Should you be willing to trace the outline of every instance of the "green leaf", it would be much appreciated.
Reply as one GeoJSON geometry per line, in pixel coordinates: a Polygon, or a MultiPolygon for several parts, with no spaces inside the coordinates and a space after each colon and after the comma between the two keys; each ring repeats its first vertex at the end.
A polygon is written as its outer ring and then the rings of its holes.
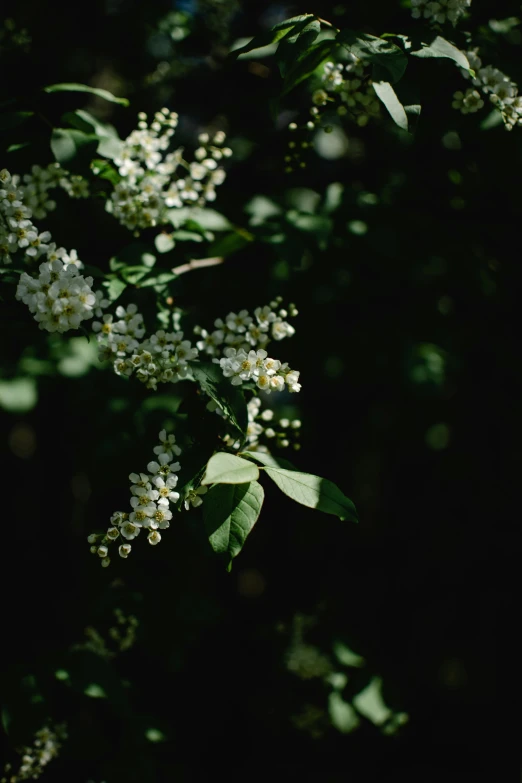
{"type": "Polygon", "coordinates": [[[287,34],[281,41],[277,51],[276,58],[281,75],[285,79],[295,66],[296,62],[300,57],[304,57],[312,46],[320,31],[320,23],[313,18],[303,26],[299,25],[287,34]]]}
{"type": "Polygon", "coordinates": [[[284,21],[279,23],[270,29],[250,39],[248,43],[230,52],[231,56],[238,58],[243,54],[249,53],[255,50],[275,44],[282,40],[293,31],[297,29],[303,29],[315,17],[311,14],[304,14],[284,21]]]}
{"type": "Polygon", "coordinates": [[[497,109],[493,109],[487,116],[484,120],[482,120],[479,126],[481,130],[488,130],[503,124],[503,119],[501,113],[497,109]]]}
{"type": "Polygon", "coordinates": [[[358,33],[344,28],[337,36],[336,41],[345,47],[350,53],[379,67],[378,78],[383,79],[382,71],[385,70],[388,74],[388,80],[393,83],[398,81],[402,78],[408,62],[407,57],[402,50],[388,39],[377,38],[371,35],[358,33]]]}
{"type": "Polygon", "coordinates": [[[332,725],[339,731],[343,733],[349,733],[355,730],[359,726],[360,721],[356,712],[352,706],[343,699],[340,693],[333,691],[328,695],[328,707],[329,715],[332,725]]]}
{"type": "Polygon", "coordinates": [[[353,698],[352,703],[359,713],[378,726],[386,722],[392,715],[392,711],[385,705],[382,695],[382,679],[379,677],[373,677],[369,685],[353,698]]]}
{"type": "Polygon", "coordinates": [[[226,257],[242,249],[254,240],[254,236],[245,230],[236,230],[235,232],[229,233],[219,238],[210,245],[208,252],[210,257],[226,257]]]}
{"type": "Polygon", "coordinates": [[[110,301],[112,302],[116,301],[123,292],[127,286],[127,283],[116,277],[111,278],[103,284],[107,289],[107,295],[110,301]]]}
{"type": "Polygon", "coordinates": [[[319,66],[326,59],[331,56],[332,52],[336,45],[336,40],[328,39],[330,40],[324,40],[312,46],[302,54],[293,62],[285,73],[283,87],[281,95],[285,95],[301,82],[308,78],[319,66]]]}
{"type": "Polygon", "coordinates": [[[142,242],[134,242],[119,251],[117,255],[111,258],[109,264],[111,271],[116,272],[128,267],[138,265],[140,269],[143,267],[150,269],[154,266],[156,260],[154,255],[150,251],[150,246],[142,242]]]}
{"type": "Polygon", "coordinates": [[[72,83],[61,83],[48,86],[42,89],[47,93],[64,92],[82,92],[92,94],[111,102],[126,106],[130,105],[128,99],[116,97],[110,92],[104,89],[91,87],[87,85],[72,83]]]}
{"type": "Polygon", "coordinates": [[[284,468],[290,470],[297,470],[294,465],[287,460],[281,457],[275,457],[271,454],[263,452],[254,452],[246,451],[241,453],[251,459],[253,459],[265,466],[280,468],[284,468]]]}
{"type": "Polygon", "coordinates": [[[491,30],[496,33],[501,34],[507,34],[515,27],[521,24],[521,20],[516,17],[510,17],[500,20],[490,19],[488,23],[491,30]]]}
{"type": "Polygon", "coordinates": [[[422,44],[422,49],[410,53],[413,56],[424,58],[447,58],[452,60],[460,67],[469,70],[470,66],[467,58],[463,52],[444,38],[437,36],[431,44],[422,44]]]}
{"type": "Polygon", "coordinates": [[[109,163],[102,159],[94,159],[91,163],[91,168],[94,174],[102,179],[108,180],[114,185],[121,181],[121,176],[117,170],[109,163]]]}
{"type": "Polygon", "coordinates": [[[275,218],[281,214],[282,210],[280,206],[270,199],[263,195],[256,195],[244,206],[244,211],[251,216],[249,223],[252,227],[262,225],[271,219],[275,218]]]}
{"type": "Polygon", "coordinates": [[[204,238],[201,234],[194,231],[190,231],[185,229],[180,229],[173,232],[171,236],[175,240],[183,242],[185,241],[202,242],[204,238]]]}
{"type": "Polygon", "coordinates": [[[259,468],[251,462],[229,453],[223,452],[218,452],[211,457],[207,465],[205,474],[201,482],[206,485],[223,483],[230,484],[241,484],[247,482],[254,481],[259,478],[259,468]]]}
{"type": "Polygon", "coordinates": [[[113,126],[101,122],[85,110],[77,110],[73,112],[68,112],[63,116],[63,120],[68,122],[76,128],[86,133],[91,133],[98,137],[99,141],[97,149],[98,153],[108,158],[113,159],[121,154],[123,143],[119,138],[116,130],[113,126]]]}
{"type": "Polygon", "coordinates": [[[219,484],[212,487],[206,496],[202,507],[204,523],[211,547],[216,553],[227,556],[230,561],[239,554],[244,545],[246,539],[258,519],[264,499],[264,491],[262,487],[257,481],[245,484],[233,485],[219,484]]]}
{"type": "Polygon", "coordinates": [[[81,152],[90,156],[95,152],[98,144],[98,139],[96,135],[92,134],[87,134],[79,130],[55,128],[52,132],[50,146],[56,160],[61,164],[67,164],[81,152]]]}
{"type": "Polygon", "coordinates": [[[142,265],[134,265],[132,266],[127,266],[123,267],[120,271],[121,276],[127,284],[136,285],[149,273],[150,269],[148,266],[142,265]]]}
{"type": "Polygon", "coordinates": [[[38,389],[34,378],[30,377],[14,377],[16,378],[0,380],[0,408],[10,412],[23,413],[30,411],[35,407],[38,399],[38,389]]]}
{"type": "Polygon", "coordinates": [[[155,238],[154,242],[155,246],[159,253],[164,253],[168,252],[174,248],[175,243],[170,234],[164,233],[159,233],[155,238]]]}
{"type": "Polygon", "coordinates": [[[158,286],[162,287],[171,282],[179,276],[173,272],[162,272],[152,277],[143,279],[139,282],[138,287],[141,288],[158,286]]]}
{"type": "Polygon", "coordinates": [[[191,364],[194,377],[201,387],[219,407],[235,427],[243,434],[246,430],[248,423],[248,415],[247,408],[243,393],[237,386],[233,386],[228,380],[224,378],[218,365],[211,362],[200,362],[191,364]]]}
{"type": "Polygon", "coordinates": [[[17,112],[5,112],[0,114],[0,131],[7,130],[18,126],[25,122],[29,118],[33,116],[35,112],[29,111],[19,111],[17,112]]]}
{"type": "Polygon", "coordinates": [[[408,119],[404,107],[400,102],[393,88],[389,82],[377,82],[373,81],[372,85],[377,95],[388,111],[395,123],[404,130],[408,131],[408,119]]]}
{"type": "Polygon", "coordinates": [[[281,490],[286,495],[301,504],[337,516],[342,520],[358,522],[357,514],[353,503],[341,491],[334,483],[315,475],[273,467],[266,467],[265,471],[281,490]]]}
{"type": "Polygon", "coordinates": [[[195,207],[182,207],[169,210],[168,215],[169,219],[175,228],[179,228],[190,220],[196,223],[203,229],[214,231],[223,231],[230,230],[232,226],[226,217],[217,211],[209,208],[195,207]]]}
{"type": "Polygon", "coordinates": [[[27,147],[30,146],[31,142],[22,142],[24,143],[19,143],[10,145],[7,149],[6,152],[10,153],[27,147]]]}

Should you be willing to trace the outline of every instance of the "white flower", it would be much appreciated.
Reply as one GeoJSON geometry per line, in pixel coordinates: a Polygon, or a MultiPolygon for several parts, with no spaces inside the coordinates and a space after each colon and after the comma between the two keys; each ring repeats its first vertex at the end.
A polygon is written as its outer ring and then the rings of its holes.
{"type": "Polygon", "coordinates": [[[189,510],[191,506],[196,507],[202,505],[203,501],[201,496],[207,493],[208,489],[206,486],[201,486],[194,490],[190,490],[187,495],[184,501],[184,506],[186,510],[189,510]]]}
{"type": "Polygon", "coordinates": [[[237,314],[232,312],[227,316],[226,321],[226,325],[228,329],[234,332],[239,332],[241,333],[246,331],[246,329],[252,321],[252,319],[249,315],[247,310],[242,310],[237,314]]]}
{"type": "Polygon", "coordinates": [[[174,475],[169,475],[165,480],[160,476],[156,477],[153,482],[159,494],[158,505],[168,505],[168,501],[177,502],[180,496],[174,489],[178,482],[178,477],[174,475]]]}
{"type": "Polygon", "coordinates": [[[464,114],[476,112],[484,106],[484,102],[479,93],[470,87],[465,93],[458,91],[454,93],[454,99],[452,103],[452,107],[459,110],[464,114]]]}
{"type": "Polygon", "coordinates": [[[129,544],[124,544],[120,546],[118,550],[119,554],[122,558],[127,558],[131,551],[131,545],[129,544]]]}
{"type": "Polygon", "coordinates": [[[158,462],[154,461],[148,462],[147,468],[150,473],[154,475],[167,476],[172,472],[176,472],[180,470],[180,462],[170,463],[171,457],[167,454],[163,453],[158,456],[158,462]]]}
{"type": "Polygon", "coordinates": [[[138,313],[138,309],[136,304],[129,304],[126,309],[120,305],[116,309],[116,316],[120,319],[122,319],[128,322],[132,320],[138,313]]]}
{"type": "Polygon", "coordinates": [[[172,456],[172,454],[179,455],[181,451],[180,447],[176,445],[175,440],[175,436],[172,434],[167,435],[166,430],[162,430],[159,434],[160,445],[154,448],[153,451],[156,455],[165,454],[172,456]]]}
{"type": "Polygon", "coordinates": [[[65,270],[70,266],[74,266],[79,269],[83,268],[83,264],[78,258],[76,249],[71,249],[68,254],[66,252],[63,256],[63,261],[65,270]]]}
{"type": "Polygon", "coordinates": [[[129,521],[124,523],[121,527],[120,531],[122,536],[128,540],[132,540],[138,536],[140,531],[141,526],[134,522],[129,521]]]}
{"type": "Polygon", "coordinates": [[[198,353],[197,348],[192,348],[190,341],[184,340],[176,349],[176,358],[181,364],[185,364],[189,361],[191,361],[197,357],[198,353]]]}
{"type": "Polygon", "coordinates": [[[172,513],[166,506],[162,505],[157,507],[152,517],[150,527],[154,529],[160,528],[161,529],[167,529],[170,525],[170,521],[172,518],[172,513]]]}
{"type": "Polygon", "coordinates": [[[504,82],[509,82],[508,77],[499,70],[490,65],[479,70],[478,75],[481,82],[482,88],[485,92],[496,92],[497,88],[504,82]]]}
{"type": "Polygon", "coordinates": [[[332,62],[325,62],[323,69],[322,81],[327,85],[326,89],[338,87],[343,84],[343,78],[342,74],[343,66],[340,64],[335,64],[332,62]]]}
{"type": "Polygon", "coordinates": [[[285,381],[287,385],[290,392],[299,392],[301,389],[301,384],[298,382],[300,373],[297,371],[290,371],[285,377],[285,381]]]}
{"type": "Polygon", "coordinates": [[[152,530],[148,535],[147,539],[150,544],[154,545],[158,544],[161,540],[161,534],[156,530],[152,530]]]}
{"type": "Polygon", "coordinates": [[[102,322],[94,321],[92,325],[93,332],[101,332],[106,339],[112,339],[113,332],[115,331],[115,325],[113,322],[113,316],[110,314],[104,314],[102,322]]]}
{"type": "Polygon", "coordinates": [[[272,323],[271,331],[273,339],[278,341],[283,339],[287,337],[291,337],[295,333],[295,329],[288,322],[278,319],[272,323]]]}
{"type": "Polygon", "coordinates": [[[269,380],[270,390],[275,391],[281,392],[284,388],[284,379],[280,375],[270,376],[269,380]]]}

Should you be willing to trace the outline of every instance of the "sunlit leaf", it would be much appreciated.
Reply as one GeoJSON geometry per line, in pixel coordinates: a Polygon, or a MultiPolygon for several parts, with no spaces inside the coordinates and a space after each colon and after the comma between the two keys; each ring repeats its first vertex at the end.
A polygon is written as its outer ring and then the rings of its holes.
{"type": "Polygon", "coordinates": [[[36,405],[38,397],[37,387],[34,378],[28,377],[17,377],[10,380],[0,380],[0,407],[8,411],[20,413],[29,411],[36,405]]]}
{"type": "Polygon", "coordinates": [[[379,82],[373,81],[373,87],[378,97],[385,106],[395,123],[404,130],[408,130],[408,119],[404,107],[400,102],[393,88],[389,82],[379,82]]]}
{"type": "Polygon", "coordinates": [[[357,515],[354,504],[349,500],[333,482],[314,475],[305,473],[267,466],[265,471],[281,490],[285,494],[292,499],[301,504],[314,509],[338,516],[341,520],[358,521],[357,515]]]}
{"type": "Polygon", "coordinates": [[[91,133],[85,133],[79,130],[73,129],[56,128],[52,131],[50,146],[56,160],[63,165],[70,163],[81,151],[91,156],[97,151],[98,139],[96,135],[91,133]]]}
{"type": "Polygon", "coordinates": [[[65,92],[80,92],[92,94],[111,102],[126,106],[130,105],[128,99],[117,97],[107,90],[76,83],[60,83],[58,84],[50,85],[43,88],[44,92],[48,93],[65,92]]]}
{"type": "Polygon", "coordinates": [[[413,56],[424,58],[445,58],[453,60],[459,67],[469,70],[470,68],[469,62],[464,52],[459,49],[444,38],[438,36],[429,44],[422,44],[422,49],[410,53],[413,56]]]}
{"type": "Polygon", "coordinates": [[[229,560],[237,556],[243,547],[246,539],[258,519],[264,499],[264,492],[262,486],[256,481],[249,483],[233,485],[219,484],[213,486],[205,497],[202,509],[205,528],[211,547],[217,554],[226,555],[229,560]]]}
{"type": "Polygon", "coordinates": [[[367,34],[358,33],[351,30],[345,29],[340,31],[336,39],[338,43],[342,44],[350,53],[379,67],[378,79],[385,80],[384,71],[388,74],[387,80],[393,83],[401,79],[405,71],[408,60],[405,53],[388,39],[383,39],[367,34]]]}
{"type": "Polygon", "coordinates": [[[259,476],[259,470],[256,465],[249,461],[232,454],[224,452],[218,452],[211,457],[207,465],[205,473],[201,483],[207,485],[219,483],[238,484],[257,480],[259,476]]]}
{"type": "Polygon", "coordinates": [[[381,725],[391,717],[392,712],[385,704],[381,693],[382,687],[382,679],[379,677],[374,677],[366,688],[354,697],[352,703],[360,714],[367,718],[376,725],[381,725]]]}

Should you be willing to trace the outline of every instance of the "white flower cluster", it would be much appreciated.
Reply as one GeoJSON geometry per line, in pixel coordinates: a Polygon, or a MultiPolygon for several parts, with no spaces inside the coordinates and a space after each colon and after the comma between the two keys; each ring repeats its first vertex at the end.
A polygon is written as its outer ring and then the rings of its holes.
{"type": "Polygon", "coordinates": [[[295,334],[295,328],[284,319],[297,315],[297,309],[291,304],[288,311],[282,308],[277,310],[282,301],[282,297],[278,297],[268,305],[256,308],[252,317],[245,308],[237,313],[231,312],[223,319],[218,319],[214,322],[215,330],[210,333],[197,325],[193,331],[201,338],[196,344],[197,348],[213,357],[213,361],[219,365],[225,377],[229,378],[234,386],[250,381],[254,382],[259,389],[269,393],[273,391],[281,391],[287,386],[290,392],[300,392],[299,372],[291,370],[287,363],[268,357],[265,347],[272,339],[278,341],[295,334]]]}
{"type": "Polygon", "coordinates": [[[148,388],[156,390],[158,383],[173,383],[186,378],[189,372],[189,362],[198,357],[198,351],[189,340],[183,340],[183,331],[169,332],[159,330],[150,336],[146,336],[143,319],[135,304],[131,304],[126,308],[118,306],[116,310],[116,321],[111,314],[105,314],[102,321],[95,321],[92,326],[100,345],[100,358],[112,361],[116,374],[127,376],[135,375],[148,388]]]}
{"type": "MultiPolygon", "coordinates": [[[[330,94],[334,93],[338,95],[343,104],[338,108],[338,113],[346,113],[347,109],[356,115],[357,124],[364,126],[372,116],[378,116],[380,109],[380,104],[373,88],[371,80],[365,72],[365,61],[351,54],[348,64],[329,62],[324,63],[322,78],[324,88],[314,92],[312,99],[316,107],[326,105],[331,99],[330,94]]],[[[312,111],[315,115],[318,110],[312,111]]]]}
{"type": "Polygon", "coordinates": [[[183,147],[167,153],[179,116],[165,108],[155,114],[154,119],[149,126],[146,114],[140,112],[138,127],[124,140],[121,153],[114,161],[122,179],[116,186],[106,207],[124,226],[135,232],[149,227],[168,223],[168,210],[186,205],[201,205],[216,198],[215,188],[225,180],[225,171],[217,162],[233,154],[229,147],[223,147],[226,136],[220,130],[210,139],[207,133],[199,134],[199,145],[194,154],[195,160],[190,163],[183,158],[183,147]]]}
{"type": "MultiPolygon", "coordinates": [[[[299,450],[300,444],[294,440],[299,434],[301,423],[299,419],[290,420],[286,418],[277,419],[273,410],[269,408],[262,409],[262,402],[260,398],[254,396],[247,404],[248,420],[245,443],[243,447],[247,450],[270,453],[269,446],[259,441],[266,438],[278,448],[287,448],[292,444],[294,450],[299,450]]],[[[223,439],[228,447],[237,449],[241,448],[241,442],[228,435],[223,439]]]]}
{"type": "Polygon", "coordinates": [[[468,71],[462,70],[463,76],[471,80],[473,87],[468,89],[465,93],[459,91],[454,94],[453,108],[459,109],[464,114],[477,111],[485,105],[480,93],[486,97],[500,111],[507,130],[511,130],[517,125],[522,125],[522,97],[519,93],[518,87],[508,76],[498,69],[490,65],[484,67],[476,49],[465,52],[471,67],[475,73],[475,77],[471,77],[468,71]]]}
{"type": "Polygon", "coordinates": [[[443,25],[447,21],[455,25],[465,12],[471,6],[471,0],[411,0],[412,14],[412,18],[424,18],[443,25]]]}
{"type": "Polygon", "coordinates": [[[4,774],[0,779],[0,783],[16,783],[20,781],[33,780],[38,778],[42,775],[47,764],[58,755],[63,740],[67,738],[65,726],[61,724],[50,728],[46,726],[36,732],[32,746],[27,746],[18,751],[22,757],[20,766],[16,772],[11,764],[7,764],[4,768],[4,774]]]}
{"type": "Polygon", "coordinates": [[[56,202],[49,195],[49,191],[60,187],[72,198],[86,198],[90,196],[88,181],[80,175],[73,175],[61,167],[59,163],[55,162],[44,168],[33,164],[30,174],[26,174],[21,178],[15,174],[12,178],[6,197],[10,200],[18,200],[17,190],[23,192],[23,203],[31,212],[33,217],[37,219],[44,219],[49,212],[56,209],[56,202]]]}
{"type": "Polygon", "coordinates": [[[245,308],[237,313],[231,311],[224,319],[217,319],[214,323],[215,329],[210,333],[197,325],[193,331],[201,338],[196,344],[197,348],[210,356],[215,357],[221,353],[224,347],[231,347],[237,350],[248,351],[252,349],[263,348],[269,343],[271,339],[279,341],[296,333],[294,327],[285,320],[288,316],[293,317],[297,315],[297,309],[290,303],[289,310],[281,309],[277,310],[283,298],[278,297],[268,305],[254,309],[253,317],[245,308]]]}
{"type": "Polygon", "coordinates": [[[139,535],[142,529],[148,531],[147,540],[153,546],[161,541],[161,530],[168,529],[173,515],[169,507],[171,503],[176,503],[180,498],[179,493],[175,491],[178,481],[176,474],[180,469],[180,463],[173,461],[175,456],[180,456],[181,450],[176,444],[174,435],[168,435],[164,429],[159,434],[160,444],[153,449],[157,459],[147,464],[147,473],[130,473],[131,493],[130,504],[132,511],[128,513],[118,511],[111,516],[110,524],[105,534],[90,534],[87,541],[91,544],[91,553],[96,554],[100,557],[102,566],[106,567],[110,564],[109,545],[116,541],[122,541],[117,552],[123,558],[127,558],[131,551],[131,541],[139,535]]]}
{"type": "Polygon", "coordinates": [[[224,349],[224,358],[213,360],[220,364],[224,377],[230,378],[232,385],[239,385],[252,380],[259,389],[267,393],[274,391],[283,391],[286,386],[290,392],[299,392],[301,388],[298,371],[291,370],[287,363],[282,364],[279,360],[270,358],[264,349],[246,351],[242,349],[228,348],[224,349]]]}
{"type": "Polygon", "coordinates": [[[30,184],[22,185],[18,176],[13,176],[4,168],[0,173],[0,258],[5,263],[10,263],[12,254],[22,251],[28,264],[42,259],[37,274],[21,273],[15,297],[26,304],[41,328],[53,332],[62,332],[78,328],[83,321],[92,317],[95,311],[101,315],[101,308],[107,304],[100,293],[95,293],[92,289],[93,281],[92,277],[83,277],[79,271],[83,265],[77,256],[76,250],[67,251],[51,242],[51,233],[46,231],[40,233],[32,221],[32,209],[28,204],[40,204],[40,215],[50,204],[41,200],[37,187],[30,184]]]}
{"type": "Polygon", "coordinates": [[[92,290],[93,278],[80,275],[76,264],[65,265],[61,259],[40,263],[38,277],[33,277],[26,273],[22,273],[17,287],[16,298],[21,300],[33,314],[41,329],[45,329],[50,332],[63,332],[78,328],[84,320],[92,318],[95,311],[101,315],[105,302],[100,291],[96,293],[92,290]]]}
{"type": "Polygon", "coordinates": [[[131,648],[134,644],[136,640],[136,630],[139,625],[137,617],[133,615],[126,615],[119,607],[113,610],[116,620],[116,624],[111,626],[108,630],[108,635],[116,646],[116,650],[108,648],[106,641],[103,636],[96,628],[89,626],[84,629],[86,639],[82,643],[76,644],[71,647],[71,651],[81,651],[86,650],[108,660],[116,658],[118,654],[131,648]]]}

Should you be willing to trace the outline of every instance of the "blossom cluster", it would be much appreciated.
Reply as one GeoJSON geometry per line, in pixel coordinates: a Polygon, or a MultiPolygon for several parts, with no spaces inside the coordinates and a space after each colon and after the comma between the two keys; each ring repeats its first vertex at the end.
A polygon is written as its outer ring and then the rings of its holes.
{"type": "Polygon", "coordinates": [[[11,764],[7,764],[4,768],[3,775],[0,779],[0,783],[17,783],[21,781],[36,779],[43,773],[44,769],[51,760],[57,756],[61,747],[61,743],[67,736],[64,724],[60,724],[51,728],[46,726],[35,733],[33,744],[22,748],[18,751],[22,757],[20,766],[16,772],[11,764]]]}
{"type": "MultiPolygon", "coordinates": [[[[299,450],[300,445],[297,441],[302,422],[298,419],[277,418],[273,410],[267,407],[262,410],[262,400],[254,395],[247,404],[248,422],[245,441],[242,447],[248,450],[270,453],[269,445],[274,445],[279,448],[286,448],[292,445],[295,450],[299,450]]],[[[228,435],[223,439],[228,447],[238,449],[242,446],[241,442],[228,435]]]]}
{"type": "Polygon", "coordinates": [[[174,457],[180,455],[181,450],[176,443],[175,436],[163,430],[159,433],[159,445],[153,449],[156,459],[148,463],[146,473],[131,473],[129,477],[131,484],[130,512],[115,512],[110,519],[110,523],[105,534],[90,534],[87,541],[91,544],[91,553],[96,554],[100,557],[102,566],[106,567],[110,564],[109,547],[113,542],[120,542],[118,552],[122,558],[127,558],[131,551],[131,543],[143,530],[147,531],[147,541],[154,546],[161,541],[161,531],[169,528],[172,515],[169,504],[176,503],[180,498],[180,494],[175,491],[178,481],[177,473],[181,467],[179,461],[174,461],[174,457]]]}
{"type": "Polygon", "coordinates": [[[202,205],[216,198],[216,187],[225,181],[225,171],[217,162],[233,154],[229,147],[223,147],[226,136],[221,130],[215,133],[212,139],[205,133],[198,135],[199,146],[194,153],[194,161],[188,162],[183,156],[183,148],[167,152],[178,123],[178,115],[165,108],[155,114],[149,126],[146,113],[140,113],[138,126],[123,142],[121,152],[114,160],[121,177],[105,207],[125,226],[135,232],[150,227],[168,223],[168,210],[186,205],[202,205]]]}
{"type": "MultiPolygon", "coordinates": [[[[50,166],[46,171],[33,166],[33,174],[22,182],[18,175],[13,176],[4,168],[0,173],[0,258],[5,263],[11,263],[11,256],[18,251],[23,251],[25,263],[32,264],[40,260],[37,271],[33,266],[30,273],[22,272],[17,287],[16,298],[26,304],[41,328],[53,332],[63,332],[79,327],[83,320],[92,318],[95,312],[100,312],[107,303],[100,292],[95,293],[92,288],[93,279],[79,274],[83,265],[74,249],[68,252],[62,247],[57,247],[48,231],[40,232],[32,221],[33,207],[40,216],[56,205],[45,198],[47,182],[66,178],[59,167],[50,166]]],[[[85,195],[77,191],[76,196],[85,195]]],[[[72,180],[67,180],[72,188],[72,180]]]]}
{"type": "Polygon", "coordinates": [[[471,0],[411,0],[412,14],[412,18],[423,18],[443,25],[447,21],[455,25],[464,14],[471,4],[471,0]]]}
{"type": "Polygon", "coordinates": [[[246,351],[242,349],[238,350],[230,347],[224,349],[224,357],[215,361],[219,364],[225,378],[230,378],[232,385],[240,385],[248,381],[253,381],[258,389],[267,393],[274,391],[283,391],[286,386],[290,392],[299,392],[301,388],[298,371],[291,370],[287,363],[282,363],[278,360],[270,358],[264,349],[246,351]]]}
{"type": "Polygon", "coordinates": [[[183,331],[169,332],[160,329],[150,336],[146,335],[143,318],[135,304],[130,304],[125,308],[119,305],[116,310],[116,320],[112,314],[106,313],[101,321],[94,321],[92,329],[96,333],[100,348],[100,359],[111,360],[116,374],[126,376],[133,375],[150,389],[156,390],[158,383],[174,383],[187,377],[189,373],[189,362],[198,357],[198,351],[189,340],[184,340],[183,331]]]}
{"type": "Polygon", "coordinates": [[[289,316],[294,317],[299,313],[294,305],[290,303],[288,311],[283,308],[277,310],[282,301],[282,297],[278,297],[268,305],[256,308],[252,316],[245,308],[237,313],[231,312],[223,319],[219,318],[214,321],[215,330],[210,333],[197,325],[194,329],[194,333],[201,338],[196,344],[197,348],[208,355],[214,357],[218,356],[224,347],[232,347],[238,350],[248,351],[252,349],[263,348],[272,340],[279,341],[296,333],[294,327],[285,319],[289,316]]]}
{"type": "MultiPolygon", "coordinates": [[[[342,114],[348,111],[355,115],[357,124],[364,127],[371,117],[378,116],[380,111],[380,104],[373,88],[372,83],[365,71],[365,62],[351,53],[347,64],[329,61],[324,64],[322,76],[323,88],[315,91],[312,97],[315,107],[325,106],[332,98],[332,94],[336,94],[342,102],[337,111],[342,114]]],[[[320,110],[316,109],[311,111],[315,115],[320,110]]]]}
{"type": "MultiPolygon", "coordinates": [[[[56,162],[43,169],[36,165],[32,167],[31,173],[23,176],[13,175],[6,169],[0,170],[0,260],[4,265],[12,263],[11,255],[23,249],[27,261],[38,259],[52,247],[49,243],[51,236],[49,232],[40,233],[33,223],[31,218],[41,219],[46,217],[48,213],[56,208],[56,202],[49,197],[48,191],[61,186],[71,197],[84,198],[89,196],[88,183],[83,177],[72,175],[63,169],[56,162]]],[[[65,249],[60,249],[63,256],[67,255],[65,249]]],[[[72,251],[74,260],[76,251],[72,251]]]]}
{"type": "Polygon", "coordinates": [[[84,642],[73,645],[71,651],[79,651],[86,650],[108,660],[115,658],[120,652],[124,652],[132,647],[136,640],[136,630],[139,625],[139,621],[135,615],[126,615],[119,607],[113,610],[116,620],[116,624],[111,626],[108,630],[108,636],[115,644],[117,648],[116,650],[109,648],[102,634],[95,628],[91,626],[86,627],[84,631],[86,638],[84,642]]]}
{"type": "Polygon", "coordinates": [[[464,92],[458,91],[454,94],[453,107],[460,110],[464,114],[476,112],[484,106],[483,96],[487,98],[500,112],[504,121],[506,129],[510,130],[517,125],[522,125],[522,97],[519,93],[518,87],[508,76],[498,69],[490,65],[483,67],[482,62],[476,50],[465,52],[471,68],[475,73],[474,77],[470,75],[468,71],[462,70],[464,77],[471,80],[473,86],[464,92]]]}
{"type": "Polygon", "coordinates": [[[265,348],[271,340],[279,341],[294,334],[296,329],[285,319],[297,315],[297,310],[293,304],[289,305],[289,309],[279,308],[282,298],[278,297],[268,305],[256,308],[252,315],[245,309],[238,312],[230,312],[225,319],[218,318],[214,323],[215,328],[211,333],[199,326],[195,327],[194,331],[201,339],[195,344],[199,350],[213,357],[213,361],[219,365],[225,378],[230,378],[232,385],[240,385],[245,382],[253,381],[259,389],[269,393],[273,391],[282,391],[286,385],[290,392],[298,392],[301,387],[299,383],[299,372],[291,370],[288,364],[269,357],[265,348]]]}

